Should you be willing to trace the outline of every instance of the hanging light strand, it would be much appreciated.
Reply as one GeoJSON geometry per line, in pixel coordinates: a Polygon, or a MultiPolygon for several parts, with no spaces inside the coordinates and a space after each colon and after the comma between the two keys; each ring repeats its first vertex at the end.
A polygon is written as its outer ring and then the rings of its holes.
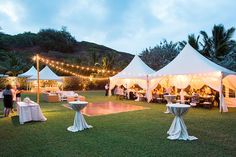
{"type": "Polygon", "coordinates": [[[39,60],[45,63],[45,64],[49,64],[49,63],[60,66],[65,66],[69,68],[74,68],[82,70],[89,71],[106,73],[115,74],[117,73],[117,71],[111,70],[107,70],[91,67],[83,66],[71,64],[66,63],[58,61],[47,59],[43,57],[39,57],[39,60]]]}
{"type": "Polygon", "coordinates": [[[79,77],[83,79],[89,79],[90,81],[93,80],[98,80],[99,81],[106,80],[109,78],[107,77],[98,77],[98,78],[91,76],[86,76],[73,72],[69,70],[67,70],[55,64],[51,63],[47,62],[49,63],[45,63],[48,65],[54,68],[55,68],[55,69],[60,71],[74,76],[79,77]]]}

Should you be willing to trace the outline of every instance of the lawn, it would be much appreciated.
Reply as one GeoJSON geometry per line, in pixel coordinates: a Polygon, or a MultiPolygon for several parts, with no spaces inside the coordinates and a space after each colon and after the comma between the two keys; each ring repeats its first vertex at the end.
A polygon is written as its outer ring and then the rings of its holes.
{"type": "MultiPolygon", "coordinates": [[[[226,156],[236,157],[236,108],[230,108],[228,113],[220,114],[216,108],[211,110],[199,108],[191,108],[189,112],[185,115],[184,120],[188,128],[189,134],[200,138],[195,141],[171,141],[167,139],[167,131],[170,126],[174,116],[170,114],[164,114],[165,109],[165,105],[141,102],[127,101],[123,100],[122,103],[145,106],[151,108],[146,110],[121,113],[109,115],[93,117],[85,117],[87,122],[95,128],[76,133],[69,132],[65,129],[73,123],[74,111],[68,109],[62,106],[63,103],[41,103],[41,107],[48,120],[45,122],[33,122],[20,125],[18,117],[4,118],[0,118],[0,157],[29,157],[46,156],[50,157],[59,156],[66,156],[70,157],[77,156],[81,157],[85,156],[87,157],[106,156],[110,157],[117,156],[138,156],[142,157],[149,156],[172,156],[176,157],[191,156],[197,156],[201,157],[206,156],[217,156],[221,157],[226,156]]],[[[99,91],[89,91],[80,93],[85,96],[89,102],[94,102],[119,101],[112,97],[105,97],[103,92],[99,91]]],[[[3,106],[1,101],[0,105],[1,110],[0,114],[2,115],[2,110],[3,106]]],[[[34,99],[35,95],[27,95],[34,99]]]]}

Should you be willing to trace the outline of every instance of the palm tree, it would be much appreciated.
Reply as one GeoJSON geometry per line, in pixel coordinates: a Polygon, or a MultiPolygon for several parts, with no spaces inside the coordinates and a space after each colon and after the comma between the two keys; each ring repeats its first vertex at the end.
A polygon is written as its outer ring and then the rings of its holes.
{"type": "Polygon", "coordinates": [[[209,37],[205,31],[201,31],[200,33],[203,37],[203,48],[205,53],[208,53],[213,56],[219,60],[223,59],[225,55],[229,54],[234,49],[236,45],[236,41],[232,39],[233,36],[236,28],[232,27],[230,29],[226,30],[222,24],[218,24],[220,25],[214,25],[213,29],[212,30],[212,37],[209,37]]]}
{"type": "Polygon", "coordinates": [[[28,67],[25,61],[22,60],[22,57],[17,54],[18,53],[12,52],[5,52],[3,57],[5,61],[0,65],[0,69],[5,72],[5,74],[11,75],[12,76],[16,76],[20,73],[22,73],[24,69],[28,67]]]}
{"type": "Polygon", "coordinates": [[[107,70],[108,69],[112,69],[115,62],[115,59],[117,55],[115,54],[117,53],[112,52],[114,53],[108,52],[105,57],[102,57],[102,68],[107,70]]]}
{"type": "Polygon", "coordinates": [[[188,34],[188,42],[192,47],[198,51],[200,51],[199,42],[199,36],[200,38],[199,34],[196,38],[194,34],[190,34],[189,36],[188,34]]]}
{"type": "Polygon", "coordinates": [[[185,46],[187,43],[187,42],[183,40],[184,41],[179,42],[178,45],[179,50],[182,50],[185,46]]]}
{"type": "MultiPolygon", "coordinates": [[[[188,34],[188,42],[192,47],[198,51],[200,51],[199,40],[199,36],[200,38],[199,34],[196,38],[194,34],[190,34],[189,36],[188,34]]],[[[179,47],[181,51],[185,46],[187,43],[186,41],[181,41],[183,42],[179,42],[179,47]]]]}
{"type": "Polygon", "coordinates": [[[209,37],[205,31],[200,31],[200,33],[202,36],[202,42],[200,42],[200,44],[202,47],[201,53],[205,56],[210,57],[212,57],[212,52],[211,54],[212,50],[212,41],[210,37],[209,37]]]}

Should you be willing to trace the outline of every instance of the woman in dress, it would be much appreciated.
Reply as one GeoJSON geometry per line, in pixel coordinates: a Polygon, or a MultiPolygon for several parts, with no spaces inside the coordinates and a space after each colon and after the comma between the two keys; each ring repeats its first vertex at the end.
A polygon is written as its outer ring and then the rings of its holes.
{"type": "Polygon", "coordinates": [[[13,107],[13,94],[11,89],[12,89],[11,85],[9,83],[4,90],[3,93],[4,99],[3,97],[4,109],[4,116],[7,117],[8,117],[10,112],[13,107]]]}

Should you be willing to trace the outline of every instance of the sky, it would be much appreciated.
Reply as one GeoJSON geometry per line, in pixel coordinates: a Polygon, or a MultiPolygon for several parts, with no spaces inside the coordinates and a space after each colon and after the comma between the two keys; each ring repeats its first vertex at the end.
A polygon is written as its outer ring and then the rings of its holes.
{"type": "Polygon", "coordinates": [[[41,29],[50,28],[60,30],[62,26],[66,26],[68,31],[79,41],[88,41],[107,46],[116,50],[135,54],[139,54],[146,48],[153,47],[158,44],[164,39],[175,42],[187,39],[187,35],[194,33],[198,35],[201,30],[206,30],[210,35],[213,24],[222,24],[227,28],[236,27],[236,0],[0,0],[0,23],[1,31],[8,34],[16,34],[30,31],[36,33],[41,29]]]}

